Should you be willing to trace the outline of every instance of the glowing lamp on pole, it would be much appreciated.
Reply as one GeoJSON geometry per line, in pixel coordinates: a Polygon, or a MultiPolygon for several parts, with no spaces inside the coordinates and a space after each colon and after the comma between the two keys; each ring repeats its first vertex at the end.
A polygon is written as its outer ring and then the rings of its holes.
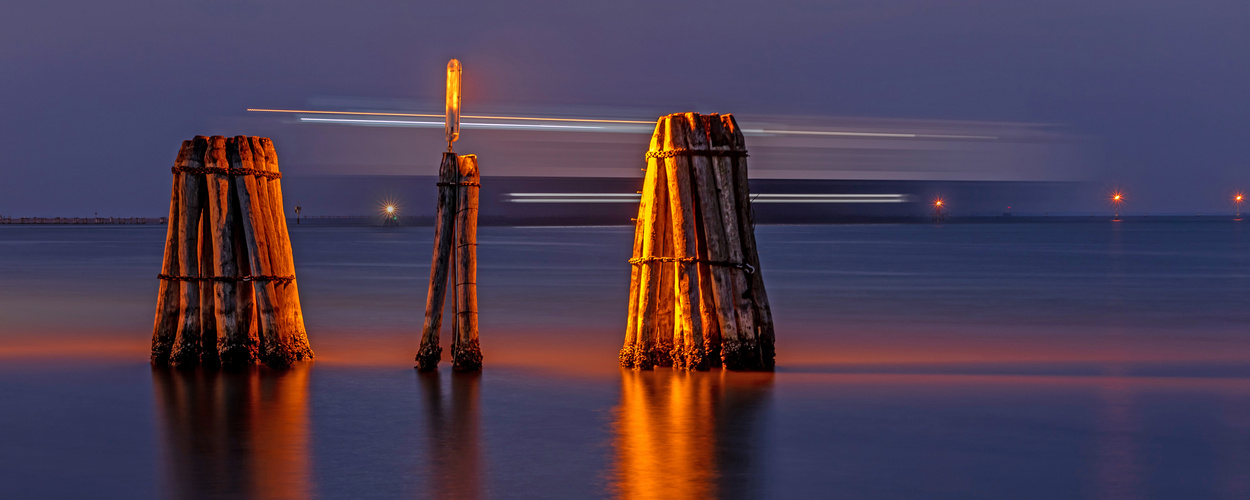
{"type": "Polygon", "coordinates": [[[460,126],[461,84],[461,78],[462,70],[460,62],[456,59],[451,59],[447,66],[446,111],[445,133],[449,152],[453,152],[452,145],[458,138],[460,126]]]}
{"type": "Polygon", "coordinates": [[[1242,203],[1244,202],[1244,194],[1240,192],[1235,193],[1233,198],[1233,202],[1235,206],[1236,213],[1235,220],[1241,220],[1240,212],[1242,203]]]}

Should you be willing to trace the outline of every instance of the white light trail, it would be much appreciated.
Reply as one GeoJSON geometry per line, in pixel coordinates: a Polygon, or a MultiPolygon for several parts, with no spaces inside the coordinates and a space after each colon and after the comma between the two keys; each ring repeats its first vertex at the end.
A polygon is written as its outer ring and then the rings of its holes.
{"type": "MultiPolygon", "coordinates": [[[[444,122],[396,120],[347,119],[329,118],[318,118],[300,117],[301,122],[317,122],[347,124],[392,126],[412,126],[416,127],[445,126],[444,122]]],[[[500,124],[463,122],[461,128],[497,128],[520,129],[542,129],[595,130],[601,129],[605,127],[593,126],[559,125],[524,124],[500,124]]]]}
{"type": "MultiPolygon", "coordinates": [[[[607,119],[536,117],[473,115],[462,115],[462,118],[511,121],[600,123],[609,126],[590,126],[535,124],[471,123],[462,123],[465,127],[531,130],[563,130],[651,134],[653,121],[607,119]]],[[[847,131],[799,130],[753,128],[742,128],[743,134],[755,136],[776,136],[780,135],[900,139],[999,140],[998,136],[941,134],[872,132],[847,131]]],[[[424,127],[444,125],[440,122],[397,120],[301,117],[300,121],[354,125],[424,127]]],[[[248,108],[249,112],[337,115],[349,115],[442,118],[442,115],[411,113],[362,112],[311,110],[296,110],[248,108]]]]}
{"type": "MultiPolygon", "coordinates": [[[[908,195],[904,194],[759,194],[752,197],[752,203],[901,203],[909,201],[908,195]]],[[[641,198],[641,194],[631,193],[508,193],[509,201],[515,203],[637,203],[641,198]]]]}

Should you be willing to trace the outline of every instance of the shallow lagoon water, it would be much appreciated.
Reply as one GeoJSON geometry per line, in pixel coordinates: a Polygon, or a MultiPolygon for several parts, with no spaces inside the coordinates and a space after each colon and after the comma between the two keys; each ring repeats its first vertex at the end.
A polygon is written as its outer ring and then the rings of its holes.
{"type": "Polygon", "coordinates": [[[288,372],[218,372],[154,370],[146,365],[163,227],[0,227],[0,490],[1,497],[356,498],[410,496],[440,498],[794,498],[1242,498],[1250,495],[1250,348],[1246,239],[1242,226],[1232,222],[1093,221],[1086,223],[798,226],[762,226],[756,230],[778,331],[778,371],[774,374],[688,374],[620,371],[614,364],[624,325],[631,227],[482,228],[480,254],[481,331],[487,370],[479,376],[419,375],[412,371],[429,263],[429,228],[291,227],[303,304],[317,362],[288,372]]]}

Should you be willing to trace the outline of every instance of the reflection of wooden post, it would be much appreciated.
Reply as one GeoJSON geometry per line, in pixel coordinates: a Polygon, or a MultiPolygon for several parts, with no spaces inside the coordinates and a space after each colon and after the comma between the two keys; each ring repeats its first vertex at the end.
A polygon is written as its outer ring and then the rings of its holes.
{"type": "Polygon", "coordinates": [[[435,223],[434,247],[431,265],[430,276],[420,350],[416,356],[417,370],[427,371],[436,369],[441,356],[441,347],[439,343],[439,333],[448,278],[449,260],[453,242],[453,231],[455,220],[456,185],[458,181],[459,169],[456,154],[448,152],[444,153],[439,172],[439,184],[435,223]]]}
{"type": "Polygon", "coordinates": [[[477,371],[481,369],[482,359],[478,337],[478,309],[476,288],[477,272],[477,241],[476,237],[480,180],[476,155],[466,155],[458,158],[459,181],[456,208],[455,230],[456,236],[456,292],[457,310],[452,349],[453,369],[457,371],[477,371]]]}
{"type": "MultiPolygon", "coordinates": [[[[159,284],[156,314],[153,331],[151,362],[156,365],[167,365],[179,325],[179,282],[161,278],[159,284]]],[[[178,250],[180,246],[179,233],[179,215],[181,211],[181,179],[184,173],[175,173],[173,176],[169,214],[167,221],[167,233],[161,275],[174,276],[179,275],[179,263],[178,250]]],[[[186,167],[191,147],[191,141],[183,141],[175,163],[175,168],[186,167]]]]}
{"type": "MultiPolygon", "coordinates": [[[[179,275],[186,277],[200,277],[199,251],[199,237],[203,198],[203,175],[184,171],[180,176],[182,209],[179,215],[179,275]]],[[[196,281],[179,281],[181,319],[169,360],[172,365],[194,365],[200,363],[201,324],[200,311],[200,283],[196,281]]],[[[204,155],[207,145],[207,138],[198,136],[193,139],[187,164],[188,168],[202,168],[204,155]]]]}

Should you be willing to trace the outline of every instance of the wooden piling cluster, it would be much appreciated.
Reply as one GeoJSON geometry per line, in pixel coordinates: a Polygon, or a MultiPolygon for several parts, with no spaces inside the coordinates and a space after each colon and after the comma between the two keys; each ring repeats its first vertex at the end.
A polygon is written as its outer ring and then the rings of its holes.
{"type": "Polygon", "coordinates": [[[241,136],[198,136],[183,143],[174,166],[168,227],[155,316],[151,361],[153,365],[193,366],[198,365],[248,365],[260,362],[279,368],[313,357],[304,326],[283,203],[278,162],[273,143],[269,138],[241,136]]]}
{"type": "Polygon", "coordinates": [[[435,371],[441,358],[440,331],[448,281],[452,282],[453,294],[452,357],[454,370],[464,372],[481,370],[482,357],[478,337],[478,319],[476,285],[477,225],[480,183],[480,175],[475,155],[458,156],[454,153],[448,152],[443,155],[439,173],[434,245],[421,342],[416,359],[418,371],[435,371]]]}
{"type": "Polygon", "coordinates": [[[622,366],[643,369],[662,367],[699,370],[721,367],[732,370],[772,370],[774,365],[774,334],[772,318],[759,265],[747,177],[747,154],[744,137],[732,115],[684,113],[659,118],[647,154],[647,167],[635,230],[627,329],[620,359],[622,366]]]}

